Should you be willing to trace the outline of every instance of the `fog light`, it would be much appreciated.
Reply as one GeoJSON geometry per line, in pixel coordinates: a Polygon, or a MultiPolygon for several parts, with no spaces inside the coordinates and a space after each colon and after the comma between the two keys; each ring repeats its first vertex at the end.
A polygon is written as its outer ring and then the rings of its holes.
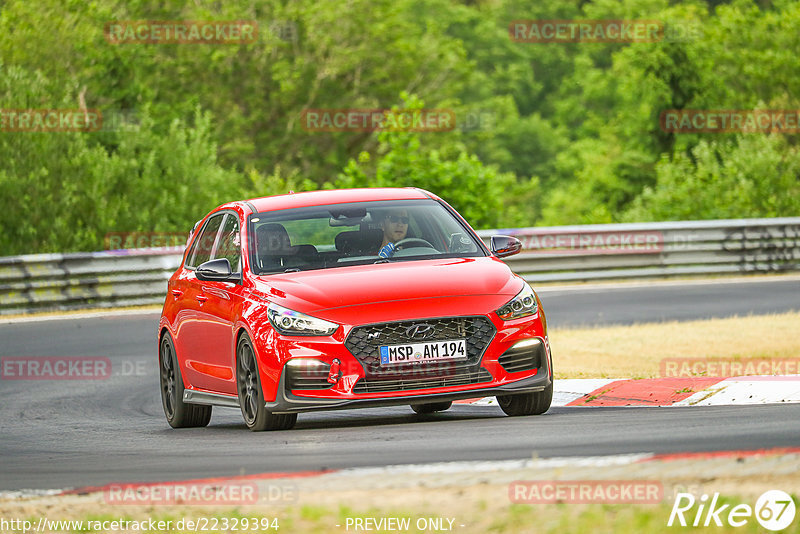
{"type": "Polygon", "coordinates": [[[533,338],[524,340],[514,344],[511,350],[522,349],[527,349],[535,346],[541,344],[541,340],[537,338],[533,338]]]}
{"type": "Polygon", "coordinates": [[[545,347],[541,339],[537,338],[531,338],[516,343],[498,358],[498,363],[508,372],[516,372],[537,370],[543,366],[546,359],[545,347]]]}

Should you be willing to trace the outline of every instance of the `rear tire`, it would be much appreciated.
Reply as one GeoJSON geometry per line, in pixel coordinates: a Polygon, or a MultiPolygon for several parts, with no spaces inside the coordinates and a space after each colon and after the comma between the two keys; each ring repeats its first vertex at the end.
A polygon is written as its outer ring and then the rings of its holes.
{"type": "Polygon", "coordinates": [[[452,405],[452,401],[447,401],[445,402],[433,403],[419,404],[411,405],[412,410],[418,414],[427,414],[445,410],[449,409],[452,405]]]}
{"type": "Polygon", "coordinates": [[[552,382],[543,391],[525,394],[509,395],[505,395],[497,396],[498,403],[503,411],[509,416],[539,415],[547,412],[552,402],[553,390],[552,382]]]}
{"type": "Polygon", "coordinates": [[[209,423],[212,413],[212,406],[191,404],[183,402],[184,386],[172,339],[169,333],[165,333],[161,340],[159,352],[160,384],[162,404],[167,421],[172,428],[206,427],[209,423]]]}
{"type": "Polygon", "coordinates": [[[289,430],[296,424],[297,414],[273,414],[266,409],[257,361],[251,340],[246,334],[242,334],[237,345],[236,357],[237,381],[237,391],[240,407],[245,423],[250,430],[255,432],[269,430],[289,430]]]}

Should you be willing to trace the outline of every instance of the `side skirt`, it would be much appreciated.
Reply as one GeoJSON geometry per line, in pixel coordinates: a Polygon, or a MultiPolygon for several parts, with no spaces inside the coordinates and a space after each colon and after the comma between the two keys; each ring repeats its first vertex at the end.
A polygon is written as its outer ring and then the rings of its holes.
{"type": "Polygon", "coordinates": [[[213,393],[190,390],[184,390],[183,401],[187,403],[193,404],[208,405],[235,408],[240,409],[238,397],[213,393]]]}

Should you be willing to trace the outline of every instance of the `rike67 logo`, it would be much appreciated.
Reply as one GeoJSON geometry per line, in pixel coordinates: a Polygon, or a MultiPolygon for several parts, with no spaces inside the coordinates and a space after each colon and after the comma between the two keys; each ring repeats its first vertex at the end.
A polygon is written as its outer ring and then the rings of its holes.
{"type": "Polygon", "coordinates": [[[708,494],[704,494],[697,499],[692,493],[677,493],[675,500],[667,525],[671,526],[675,525],[699,527],[722,526],[726,523],[733,527],[740,527],[745,525],[754,517],[763,528],[772,531],[781,531],[791,525],[795,517],[796,506],[791,496],[785,492],[778,490],[769,490],[761,495],[757,500],[754,508],[746,504],[740,504],[733,506],[719,503],[719,493],[714,493],[710,500],[708,494]]]}

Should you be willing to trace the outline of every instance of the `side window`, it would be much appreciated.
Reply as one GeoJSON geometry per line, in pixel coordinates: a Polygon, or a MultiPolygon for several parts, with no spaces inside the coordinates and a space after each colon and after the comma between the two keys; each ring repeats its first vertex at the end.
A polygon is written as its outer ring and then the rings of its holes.
{"type": "Polygon", "coordinates": [[[219,229],[225,214],[221,213],[212,217],[203,228],[194,241],[192,249],[187,257],[186,267],[193,268],[211,259],[211,255],[217,235],[219,229]]]}
{"type": "Polygon", "coordinates": [[[229,213],[224,221],[220,235],[219,242],[213,256],[213,259],[228,258],[233,272],[241,272],[241,267],[240,262],[241,256],[239,224],[238,218],[236,215],[229,213]]]}

